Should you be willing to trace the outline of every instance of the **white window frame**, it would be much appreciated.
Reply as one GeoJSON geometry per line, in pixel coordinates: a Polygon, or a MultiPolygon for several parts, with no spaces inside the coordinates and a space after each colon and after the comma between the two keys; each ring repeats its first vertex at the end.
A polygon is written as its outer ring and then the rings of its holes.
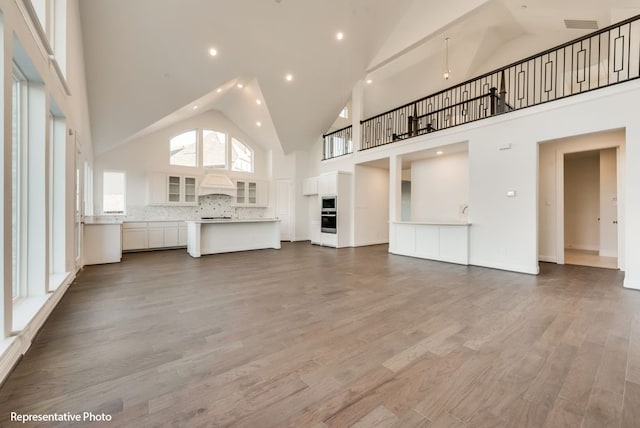
{"type": "Polygon", "coordinates": [[[205,128],[201,129],[197,129],[198,132],[197,139],[200,143],[199,151],[200,150],[202,154],[201,159],[202,159],[201,166],[206,169],[219,170],[229,170],[229,162],[230,158],[229,154],[230,150],[229,143],[229,134],[226,132],[209,128],[205,128]],[[206,131],[224,134],[225,156],[225,164],[222,166],[209,165],[205,165],[204,154],[204,132],[206,131]]]}
{"type": "Polygon", "coordinates": [[[188,168],[198,168],[201,164],[201,160],[202,144],[200,144],[201,138],[201,134],[198,129],[189,129],[176,134],[169,138],[168,142],[170,147],[168,148],[169,154],[169,165],[173,167],[188,168]],[[191,132],[195,132],[195,161],[194,165],[187,165],[173,164],[171,160],[171,141],[177,137],[191,132]]]}
{"type": "Polygon", "coordinates": [[[230,164],[231,170],[235,172],[250,173],[255,173],[255,150],[248,144],[236,137],[231,137],[229,145],[230,157],[230,164]],[[249,150],[251,154],[250,169],[249,171],[237,169],[234,168],[233,157],[233,142],[236,141],[245,147],[249,150]]]}
{"type": "MultiPolygon", "coordinates": [[[[14,176],[12,171],[12,177],[15,181],[15,196],[12,188],[12,205],[14,196],[16,197],[16,210],[12,210],[12,217],[15,221],[12,234],[12,256],[16,262],[12,262],[12,299],[14,303],[26,296],[27,292],[25,276],[27,272],[26,265],[27,233],[26,229],[27,225],[24,221],[28,213],[28,205],[23,194],[23,190],[26,186],[25,180],[28,173],[24,151],[25,143],[24,138],[28,125],[27,103],[28,99],[27,87],[28,81],[17,65],[14,62],[12,72],[12,99],[14,82],[18,82],[18,100],[17,107],[18,113],[17,146],[17,170],[14,176]],[[16,283],[18,292],[14,294],[16,283]],[[16,238],[13,233],[17,234],[16,238]]],[[[12,170],[13,166],[13,140],[12,142],[12,170]]]]}

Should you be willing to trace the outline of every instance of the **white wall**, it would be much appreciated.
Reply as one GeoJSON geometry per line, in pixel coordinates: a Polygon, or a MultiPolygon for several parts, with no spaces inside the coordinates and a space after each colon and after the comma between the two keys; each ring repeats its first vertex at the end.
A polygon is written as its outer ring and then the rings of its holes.
{"type": "MultiPolygon", "coordinates": [[[[562,262],[564,246],[557,237],[564,238],[563,223],[558,223],[558,218],[563,218],[562,207],[564,189],[563,182],[563,161],[565,153],[573,153],[594,150],[598,150],[610,147],[621,147],[620,154],[620,162],[622,166],[626,163],[625,154],[626,140],[630,141],[621,128],[616,130],[577,135],[567,138],[555,139],[546,141],[539,145],[539,202],[538,206],[539,226],[539,257],[541,261],[556,262],[562,262]]],[[[618,192],[619,199],[623,200],[624,190],[624,185],[618,192]]],[[[620,176],[624,177],[623,168],[621,168],[620,176]]],[[[622,209],[622,205],[617,208],[622,209]]]]}
{"type": "Polygon", "coordinates": [[[380,244],[389,242],[389,170],[361,165],[356,165],[354,177],[354,204],[355,208],[354,227],[354,242],[356,246],[380,244]]]}
{"type": "Polygon", "coordinates": [[[599,150],[585,155],[575,156],[565,155],[564,164],[564,226],[565,248],[593,251],[598,251],[600,246],[600,229],[599,225],[600,207],[600,161],[599,150]]]}
{"type": "MultiPolygon", "coordinates": [[[[269,180],[270,176],[269,166],[270,162],[268,153],[263,150],[260,145],[251,140],[239,129],[221,113],[216,111],[208,111],[184,121],[121,145],[95,158],[94,200],[96,213],[102,214],[102,178],[104,170],[120,170],[126,172],[127,188],[126,187],[127,214],[140,212],[147,204],[147,172],[161,172],[202,176],[206,173],[206,169],[169,165],[169,140],[180,133],[197,128],[205,128],[223,131],[249,145],[254,151],[254,173],[252,174],[220,169],[213,172],[226,175],[233,178],[249,178],[269,180]]],[[[270,188],[270,196],[274,190],[270,188]]]]}
{"type": "Polygon", "coordinates": [[[640,183],[640,127],[637,123],[636,104],[640,93],[640,81],[631,81],[626,83],[496,117],[373,149],[358,152],[352,156],[321,162],[317,156],[320,171],[351,170],[355,164],[463,142],[469,143],[469,176],[470,264],[536,274],[538,270],[538,143],[614,129],[626,129],[626,143],[620,152],[619,218],[620,244],[625,251],[619,255],[619,265],[626,270],[624,286],[640,288],[640,240],[632,238],[640,235],[640,188],[634,183],[640,183]],[[507,197],[507,191],[516,191],[516,197],[507,197]]]}
{"type": "Polygon", "coordinates": [[[468,205],[469,195],[469,155],[465,151],[453,154],[440,156],[413,162],[411,166],[411,221],[456,221],[464,219],[460,214],[461,206],[468,205]]]}

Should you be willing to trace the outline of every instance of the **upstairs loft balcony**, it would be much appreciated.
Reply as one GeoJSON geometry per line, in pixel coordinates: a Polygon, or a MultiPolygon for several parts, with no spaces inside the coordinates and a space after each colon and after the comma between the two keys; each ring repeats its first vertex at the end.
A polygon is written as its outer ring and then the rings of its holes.
{"type": "Polygon", "coordinates": [[[362,139],[354,144],[351,139],[352,127],[347,127],[324,135],[323,161],[352,153],[355,145],[361,151],[472,122],[599,89],[640,78],[640,15],[634,17],[475,78],[367,119],[360,122],[362,139]]]}

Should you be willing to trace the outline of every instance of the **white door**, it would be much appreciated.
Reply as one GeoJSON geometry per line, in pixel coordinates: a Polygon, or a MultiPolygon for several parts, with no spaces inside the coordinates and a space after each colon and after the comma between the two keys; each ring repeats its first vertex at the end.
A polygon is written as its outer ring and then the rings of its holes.
{"type": "Polygon", "coordinates": [[[618,257],[618,241],[617,237],[618,233],[617,186],[617,148],[601,150],[600,155],[600,244],[599,255],[607,257],[618,257]]]}
{"type": "Polygon", "coordinates": [[[293,238],[293,214],[292,191],[292,180],[288,179],[280,179],[276,181],[275,204],[275,212],[276,218],[280,219],[280,237],[281,241],[291,241],[293,238]]]}

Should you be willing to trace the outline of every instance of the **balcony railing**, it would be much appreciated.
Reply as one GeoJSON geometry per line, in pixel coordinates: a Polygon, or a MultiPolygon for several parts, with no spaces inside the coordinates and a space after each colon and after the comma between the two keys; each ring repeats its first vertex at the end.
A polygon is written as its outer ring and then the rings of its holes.
{"type": "MultiPolygon", "coordinates": [[[[408,138],[457,126],[501,114],[564,98],[635,79],[640,78],[640,15],[548,50],[481,76],[365,120],[361,121],[362,139],[359,150],[365,150],[408,138]]],[[[325,159],[332,157],[325,150],[325,159]]]]}
{"type": "Polygon", "coordinates": [[[329,159],[353,153],[352,130],[352,126],[349,126],[323,135],[324,140],[323,151],[323,160],[329,159]]]}

